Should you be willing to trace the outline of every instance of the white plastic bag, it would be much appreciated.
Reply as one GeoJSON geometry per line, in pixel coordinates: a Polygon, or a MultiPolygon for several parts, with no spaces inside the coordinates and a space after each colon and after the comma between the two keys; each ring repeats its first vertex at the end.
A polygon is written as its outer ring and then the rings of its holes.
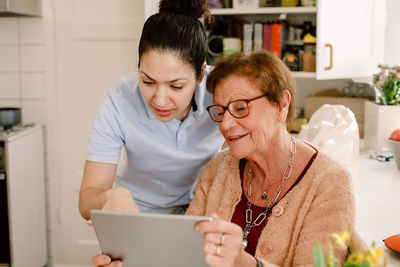
{"type": "Polygon", "coordinates": [[[325,104],[316,111],[312,115],[308,124],[302,126],[299,137],[318,147],[324,152],[340,163],[353,174],[354,174],[357,168],[359,153],[359,129],[353,112],[348,108],[342,105],[333,105],[325,104]]]}

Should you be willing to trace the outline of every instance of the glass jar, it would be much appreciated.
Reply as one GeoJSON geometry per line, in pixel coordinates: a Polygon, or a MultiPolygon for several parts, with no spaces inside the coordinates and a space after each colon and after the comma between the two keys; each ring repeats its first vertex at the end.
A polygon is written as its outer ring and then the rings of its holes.
{"type": "Polygon", "coordinates": [[[343,86],[342,91],[342,95],[345,97],[352,97],[354,93],[354,89],[353,91],[354,86],[353,82],[350,80],[348,81],[346,81],[343,86]]]}
{"type": "Polygon", "coordinates": [[[316,44],[314,43],[305,43],[304,46],[304,50],[302,64],[302,71],[307,72],[315,72],[316,70],[316,44]]]}

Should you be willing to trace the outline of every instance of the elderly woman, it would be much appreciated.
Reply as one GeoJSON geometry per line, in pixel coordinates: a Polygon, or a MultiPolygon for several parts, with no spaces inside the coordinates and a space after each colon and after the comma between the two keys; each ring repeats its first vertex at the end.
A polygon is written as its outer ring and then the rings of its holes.
{"type": "MultiPolygon", "coordinates": [[[[354,229],[355,215],[355,206],[350,175],[343,167],[310,144],[290,136],[286,129],[286,121],[293,116],[294,109],[295,83],[288,68],[275,56],[265,51],[248,55],[238,53],[217,61],[215,68],[208,76],[207,89],[214,94],[214,105],[207,108],[211,118],[217,123],[230,149],[221,152],[212,159],[201,176],[195,190],[195,196],[185,214],[213,216],[215,220],[202,222],[196,225],[193,230],[204,233],[203,247],[208,265],[217,267],[252,266],[313,266],[312,250],[318,241],[326,244],[331,234],[354,229]]],[[[103,255],[95,255],[91,262],[96,266],[119,266],[120,262],[110,262],[110,257],[103,255]]],[[[334,254],[339,264],[343,263],[347,252],[345,249],[335,248],[334,254]]]]}
{"type": "MultiPolygon", "coordinates": [[[[211,118],[217,123],[230,149],[217,154],[211,161],[201,177],[195,191],[195,196],[186,214],[195,215],[213,215],[216,219],[210,222],[202,222],[195,227],[196,231],[205,233],[203,244],[206,260],[211,266],[313,266],[312,250],[318,240],[325,244],[331,234],[353,229],[355,220],[355,206],[350,175],[343,167],[312,145],[290,136],[286,129],[286,121],[294,115],[295,83],[288,69],[280,60],[270,53],[260,52],[248,55],[238,53],[218,61],[207,80],[207,89],[214,94],[214,105],[207,108],[211,118]]],[[[338,262],[343,264],[347,251],[343,249],[335,248],[334,253],[338,262]]]]}

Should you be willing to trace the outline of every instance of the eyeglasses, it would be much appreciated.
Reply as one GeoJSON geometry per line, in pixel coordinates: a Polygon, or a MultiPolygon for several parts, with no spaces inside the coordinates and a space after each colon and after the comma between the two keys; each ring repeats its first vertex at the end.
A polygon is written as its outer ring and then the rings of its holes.
{"type": "Polygon", "coordinates": [[[222,122],[225,111],[228,110],[231,115],[236,118],[242,118],[248,116],[249,112],[249,108],[248,105],[250,102],[267,96],[267,94],[266,94],[250,99],[242,99],[233,101],[229,103],[228,103],[227,107],[225,107],[221,105],[213,105],[206,108],[212,120],[216,122],[222,122]]]}

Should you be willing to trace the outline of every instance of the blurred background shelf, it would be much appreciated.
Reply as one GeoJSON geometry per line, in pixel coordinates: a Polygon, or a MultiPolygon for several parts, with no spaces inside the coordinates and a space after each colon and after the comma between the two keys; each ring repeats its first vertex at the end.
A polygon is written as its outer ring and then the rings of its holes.
{"type": "Polygon", "coordinates": [[[316,73],[314,72],[306,72],[296,71],[292,71],[292,74],[294,78],[314,78],[315,80],[316,76],[316,73]]]}
{"type": "Polygon", "coordinates": [[[289,14],[312,14],[317,13],[317,7],[263,7],[259,8],[245,8],[247,9],[230,8],[212,9],[211,12],[212,15],[236,15],[257,14],[280,14],[284,13],[289,14]]]}

